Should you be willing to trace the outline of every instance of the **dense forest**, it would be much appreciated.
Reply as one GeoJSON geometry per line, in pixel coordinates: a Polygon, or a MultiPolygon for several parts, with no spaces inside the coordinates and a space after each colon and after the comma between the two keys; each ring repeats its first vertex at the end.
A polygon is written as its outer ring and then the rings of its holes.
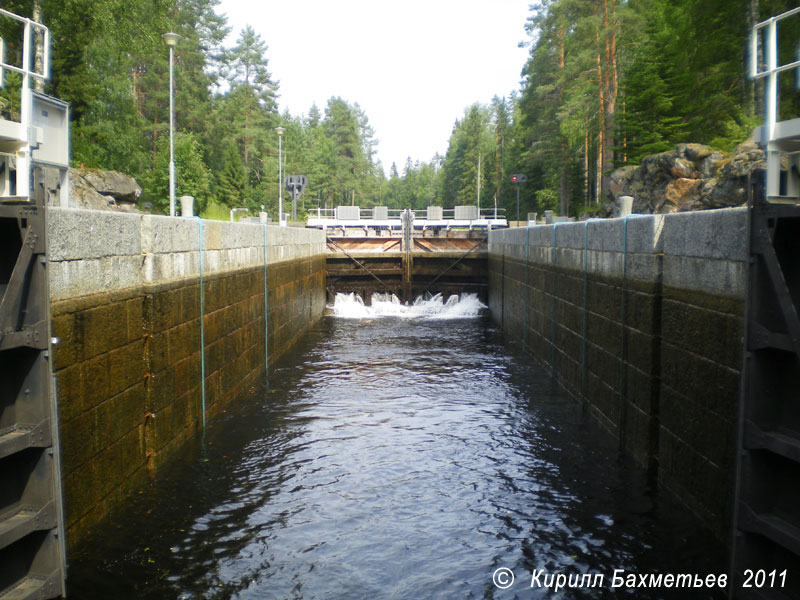
{"type": "MultiPolygon", "coordinates": [[[[269,45],[250,26],[237,34],[233,47],[223,45],[229,29],[214,0],[5,0],[3,8],[45,23],[52,34],[52,76],[44,91],[70,102],[73,166],[119,170],[134,176],[143,188],[142,204],[163,213],[168,206],[169,106],[167,50],[159,34],[173,30],[182,36],[175,53],[176,164],[178,195],[194,194],[204,215],[227,214],[226,207],[266,205],[273,218],[277,211],[278,139],[274,128],[284,126],[284,173],[306,173],[311,184],[303,195],[303,210],[347,204],[401,208],[480,203],[483,208],[496,203],[514,217],[515,193],[510,173],[526,173],[530,179],[521,189],[522,213],[549,208],[576,215],[604,199],[604,183],[612,170],[683,142],[705,143],[727,151],[746,139],[763,114],[763,87],[746,79],[747,39],[752,24],[795,7],[791,0],[541,0],[531,4],[528,22],[520,24],[521,38],[526,32],[530,58],[521,67],[522,87],[473,104],[455,121],[446,154],[424,163],[409,158],[404,165],[381,165],[376,159],[376,136],[361,106],[335,97],[299,116],[278,112],[280,85],[269,71],[269,45]]],[[[781,79],[781,113],[793,117],[800,114],[800,78],[789,72],[781,79]]],[[[800,35],[800,17],[781,24],[781,62],[793,61],[800,35]]],[[[13,73],[6,73],[6,87],[0,91],[0,110],[13,116],[15,104],[13,73]]],[[[20,27],[2,23],[7,56],[20,51],[20,27]]]]}

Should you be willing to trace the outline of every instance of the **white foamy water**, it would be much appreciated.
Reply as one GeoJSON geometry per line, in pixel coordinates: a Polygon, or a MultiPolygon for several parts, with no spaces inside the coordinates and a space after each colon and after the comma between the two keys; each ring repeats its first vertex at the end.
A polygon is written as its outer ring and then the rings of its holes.
{"type": "Polygon", "coordinates": [[[351,319],[359,319],[383,317],[394,317],[416,319],[440,320],[449,319],[470,319],[479,316],[481,310],[488,307],[479,300],[477,294],[465,294],[451,296],[444,303],[442,295],[438,293],[425,299],[421,296],[417,297],[411,305],[402,303],[397,296],[388,294],[372,294],[371,306],[366,306],[360,296],[354,293],[344,294],[338,292],[333,306],[328,306],[332,311],[333,316],[351,319]]]}

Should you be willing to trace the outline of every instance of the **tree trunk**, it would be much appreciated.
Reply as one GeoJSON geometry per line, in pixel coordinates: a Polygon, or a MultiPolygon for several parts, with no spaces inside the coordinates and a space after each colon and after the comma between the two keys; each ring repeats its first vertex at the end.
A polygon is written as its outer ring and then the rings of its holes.
{"type": "Polygon", "coordinates": [[[585,121],[584,150],[584,201],[586,205],[590,204],[590,174],[589,167],[590,163],[589,158],[589,128],[588,117],[585,121]]]}
{"type": "Polygon", "coordinates": [[[499,129],[496,124],[495,129],[495,192],[494,196],[496,200],[497,196],[498,198],[501,179],[500,170],[501,165],[500,156],[501,151],[500,148],[500,142],[499,129]]]}
{"type": "MultiPolygon", "coordinates": [[[[559,171],[559,215],[564,216],[568,216],[570,200],[569,192],[568,169],[569,161],[562,161],[559,171]]],[[[567,140],[563,139],[562,145],[563,155],[567,157],[568,149],[567,140]]]]}
{"type": "MultiPolygon", "coordinates": [[[[764,87],[761,81],[751,80],[750,84],[751,92],[751,116],[760,115],[764,113],[764,87]]],[[[748,18],[748,40],[753,28],[760,21],[760,11],[759,0],[750,0],[748,18]]],[[[763,59],[762,54],[762,45],[758,44],[758,49],[757,64],[761,64],[763,59]]],[[[748,50],[746,60],[750,59],[748,50]]]]}
{"type": "Polygon", "coordinates": [[[244,115],[244,121],[245,119],[244,128],[244,141],[243,156],[244,164],[248,166],[248,112],[249,111],[245,110],[244,115]]]}
{"type": "Polygon", "coordinates": [[[616,103],[618,95],[617,47],[616,24],[616,16],[615,12],[616,0],[610,0],[610,24],[607,34],[609,42],[610,52],[608,67],[609,68],[606,116],[606,123],[607,139],[611,139],[611,143],[607,143],[607,155],[604,163],[610,167],[614,165],[614,152],[613,148],[616,144],[615,132],[616,116],[616,103]]]}
{"type": "MultiPolygon", "coordinates": [[[[561,135],[561,158],[559,170],[559,215],[567,217],[570,203],[568,180],[568,171],[570,159],[569,152],[569,143],[565,136],[561,135]]],[[[561,25],[558,31],[559,59],[559,69],[563,71],[566,63],[565,56],[565,27],[561,25]]],[[[563,88],[559,90],[559,100],[563,104],[563,88]]]]}
{"type": "Polygon", "coordinates": [[[606,106],[604,88],[604,80],[599,43],[599,30],[597,34],[598,49],[596,57],[597,72],[598,78],[598,99],[599,103],[598,118],[599,123],[598,130],[597,164],[596,181],[596,191],[595,202],[600,203],[604,186],[604,164],[606,148],[605,130],[606,126],[605,121],[605,114],[606,106]]]}
{"type": "MultiPolygon", "coordinates": [[[[34,28],[34,71],[40,73],[44,73],[44,36],[38,28],[34,28]]],[[[32,20],[38,23],[42,22],[41,13],[41,7],[40,0],[34,0],[33,5],[32,20]]],[[[38,92],[44,93],[44,80],[34,77],[33,80],[33,89],[38,92]]]]}

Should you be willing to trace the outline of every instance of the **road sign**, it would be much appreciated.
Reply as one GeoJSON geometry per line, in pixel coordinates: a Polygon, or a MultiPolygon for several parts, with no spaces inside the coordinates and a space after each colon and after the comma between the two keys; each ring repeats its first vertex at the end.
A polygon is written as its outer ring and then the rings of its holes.
{"type": "Polygon", "coordinates": [[[286,189],[291,192],[293,200],[296,200],[302,193],[305,188],[308,184],[308,179],[306,175],[287,175],[284,181],[286,189]]]}
{"type": "Polygon", "coordinates": [[[308,179],[306,175],[299,175],[295,174],[286,176],[284,182],[286,189],[291,192],[292,200],[292,220],[297,221],[297,200],[300,196],[305,188],[308,184],[308,179]]]}

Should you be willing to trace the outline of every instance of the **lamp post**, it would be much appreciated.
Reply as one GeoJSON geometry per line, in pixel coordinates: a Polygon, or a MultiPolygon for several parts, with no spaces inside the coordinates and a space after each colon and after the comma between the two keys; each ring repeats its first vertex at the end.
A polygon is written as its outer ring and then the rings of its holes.
{"type": "Polygon", "coordinates": [[[286,128],[280,127],[275,128],[279,138],[279,180],[278,184],[279,190],[279,212],[278,217],[279,225],[282,226],[284,225],[282,208],[282,191],[283,187],[282,182],[282,136],[286,128]]]}
{"type": "Polygon", "coordinates": [[[174,93],[173,70],[173,56],[174,48],[181,36],[173,32],[169,32],[161,35],[169,49],[169,90],[170,112],[170,157],[169,170],[170,216],[174,217],[176,212],[175,193],[175,175],[174,152],[174,93]]]}
{"type": "Polygon", "coordinates": [[[513,174],[511,177],[511,183],[517,184],[516,189],[517,218],[517,226],[519,226],[520,220],[520,216],[519,212],[520,208],[519,203],[519,184],[526,182],[528,178],[526,174],[513,174]]]}

